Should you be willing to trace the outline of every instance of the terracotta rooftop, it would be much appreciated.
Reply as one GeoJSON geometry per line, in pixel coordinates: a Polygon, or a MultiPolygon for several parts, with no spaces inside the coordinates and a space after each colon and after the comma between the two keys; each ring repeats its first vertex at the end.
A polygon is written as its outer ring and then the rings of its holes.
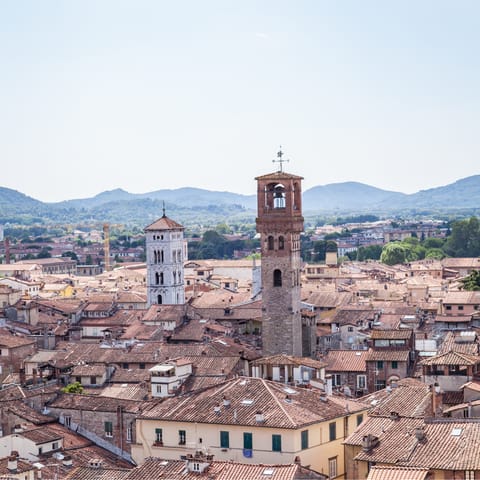
{"type": "Polygon", "coordinates": [[[326,372],[366,372],[366,365],[365,361],[369,351],[363,350],[330,350],[322,359],[327,363],[326,372]]]}
{"type": "Polygon", "coordinates": [[[396,382],[394,387],[385,388],[365,396],[361,397],[361,401],[371,405],[369,412],[369,416],[380,416],[389,417],[391,412],[395,412],[402,417],[422,418],[431,415],[431,404],[432,400],[429,386],[423,382],[412,378],[406,378],[396,382]]]}
{"type": "Polygon", "coordinates": [[[401,466],[407,466],[451,471],[480,470],[480,457],[478,453],[478,446],[480,442],[480,419],[434,419],[420,423],[415,427],[420,428],[421,439],[417,439],[417,431],[411,420],[405,419],[399,419],[380,436],[378,445],[370,451],[361,451],[355,458],[359,460],[401,466]],[[403,439],[399,443],[399,438],[403,439]]]}
{"type": "Polygon", "coordinates": [[[457,352],[451,351],[446,353],[426,358],[418,363],[421,365],[450,365],[455,366],[476,365],[480,363],[480,356],[476,355],[472,355],[464,354],[457,352]]]}
{"type": "Polygon", "coordinates": [[[370,349],[365,359],[367,361],[391,361],[404,362],[408,361],[409,355],[409,350],[374,350],[370,349]]]}
{"type": "MultiPolygon", "coordinates": [[[[181,397],[168,398],[160,404],[156,404],[142,413],[141,418],[162,420],[251,426],[256,425],[256,412],[262,411],[265,418],[263,425],[267,427],[288,428],[294,429],[319,422],[348,415],[346,407],[330,400],[322,401],[319,392],[305,389],[290,387],[258,378],[240,377],[216,387],[181,397]],[[231,401],[230,407],[222,407],[220,413],[213,411],[216,405],[221,405],[225,396],[231,401]]],[[[348,412],[352,412],[365,410],[366,406],[360,403],[354,403],[356,408],[349,405],[348,412]]]]}
{"type": "Polygon", "coordinates": [[[326,362],[322,361],[315,360],[311,358],[305,357],[295,357],[283,354],[278,355],[263,357],[258,359],[251,362],[251,366],[262,365],[266,365],[281,366],[285,365],[300,366],[305,366],[310,367],[316,369],[320,369],[326,367],[326,362]]]}
{"type": "Polygon", "coordinates": [[[379,339],[403,339],[407,340],[411,338],[413,334],[413,331],[409,329],[401,330],[396,330],[392,329],[386,330],[381,330],[373,329],[370,334],[372,340],[379,339]]]}
{"type": "Polygon", "coordinates": [[[184,230],[184,227],[180,224],[171,219],[164,215],[158,219],[154,222],[144,228],[145,231],[170,230],[184,230]]]}
{"type": "Polygon", "coordinates": [[[425,480],[429,472],[428,468],[403,467],[391,466],[381,466],[375,465],[371,467],[368,475],[367,480],[425,480]]]}

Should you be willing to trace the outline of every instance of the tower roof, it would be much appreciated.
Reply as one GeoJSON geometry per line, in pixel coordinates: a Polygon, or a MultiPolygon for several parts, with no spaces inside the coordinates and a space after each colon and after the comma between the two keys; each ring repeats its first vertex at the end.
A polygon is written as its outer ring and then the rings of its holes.
{"type": "Polygon", "coordinates": [[[303,177],[287,173],[288,172],[280,171],[271,173],[256,177],[255,180],[271,180],[277,182],[281,181],[282,180],[292,180],[290,179],[297,180],[303,180],[303,177]]]}
{"type": "Polygon", "coordinates": [[[169,218],[164,214],[163,216],[151,224],[144,228],[145,231],[168,230],[172,230],[185,229],[182,225],[169,218]]]}

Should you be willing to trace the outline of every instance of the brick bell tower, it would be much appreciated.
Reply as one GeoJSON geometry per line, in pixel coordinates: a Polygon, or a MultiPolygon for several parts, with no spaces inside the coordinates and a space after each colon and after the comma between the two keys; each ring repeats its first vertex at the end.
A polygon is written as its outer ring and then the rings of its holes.
{"type": "Polygon", "coordinates": [[[262,299],[262,338],[264,355],[285,354],[296,356],[302,356],[302,322],[300,308],[301,291],[300,280],[301,259],[300,254],[300,235],[303,230],[304,220],[302,215],[301,196],[301,181],[302,177],[283,172],[283,153],[280,149],[277,155],[279,168],[277,172],[257,177],[257,198],[258,204],[256,224],[257,232],[261,234],[261,257],[262,299]]]}

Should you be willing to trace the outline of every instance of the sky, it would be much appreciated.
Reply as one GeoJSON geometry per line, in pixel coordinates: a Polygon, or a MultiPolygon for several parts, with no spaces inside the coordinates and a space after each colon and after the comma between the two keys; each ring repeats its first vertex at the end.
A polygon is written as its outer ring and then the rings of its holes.
{"type": "Polygon", "coordinates": [[[0,184],[46,202],[89,197],[118,187],[135,194],[187,186],[253,195],[256,190],[255,177],[278,169],[272,162],[281,144],[287,160],[283,170],[304,177],[303,189],[339,182],[354,181],[405,194],[444,185],[480,172],[480,93],[480,3],[476,0],[288,0],[41,0],[6,0],[0,3],[0,184]]]}

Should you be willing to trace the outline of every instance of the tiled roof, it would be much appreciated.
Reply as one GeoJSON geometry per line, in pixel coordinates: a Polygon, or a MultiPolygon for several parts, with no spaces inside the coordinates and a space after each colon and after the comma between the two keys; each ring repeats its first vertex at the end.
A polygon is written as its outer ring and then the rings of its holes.
{"type": "Polygon", "coordinates": [[[50,429],[45,427],[40,427],[42,428],[38,428],[22,431],[21,436],[30,440],[36,444],[42,444],[53,441],[62,439],[62,435],[61,435],[54,431],[50,429]]]}
{"type": "Polygon", "coordinates": [[[50,408],[54,408],[90,411],[111,412],[116,412],[118,406],[122,406],[125,412],[138,413],[141,411],[142,407],[147,405],[141,402],[116,398],[96,396],[77,394],[63,394],[48,404],[50,408]]]}
{"type": "Polygon", "coordinates": [[[409,350],[374,350],[370,349],[367,354],[366,361],[394,361],[407,362],[409,355],[409,350]]]}
{"type": "Polygon", "coordinates": [[[366,365],[365,361],[369,351],[363,350],[331,350],[322,358],[328,364],[326,368],[326,372],[366,372],[366,365]]]}
{"type": "Polygon", "coordinates": [[[272,182],[284,180],[289,179],[297,180],[301,180],[304,178],[303,177],[292,174],[282,171],[278,171],[272,173],[263,175],[256,177],[255,176],[255,180],[272,180],[272,182]]]}
{"type": "Polygon", "coordinates": [[[407,340],[411,338],[413,334],[413,331],[408,329],[404,330],[396,330],[392,329],[386,330],[379,330],[375,329],[371,331],[371,339],[375,340],[376,339],[405,339],[407,340]]]}
{"type": "Polygon", "coordinates": [[[8,348],[15,348],[35,343],[35,340],[17,335],[5,334],[0,334],[0,346],[8,348]]]}
{"type": "Polygon", "coordinates": [[[144,228],[145,231],[170,230],[184,230],[184,227],[180,224],[171,219],[164,215],[158,219],[154,222],[144,228]]]}
{"type": "Polygon", "coordinates": [[[360,401],[371,404],[371,408],[369,412],[369,416],[380,416],[389,417],[391,412],[395,412],[402,417],[407,417],[422,418],[431,415],[431,405],[432,399],[429,385],[412,378],[406,378],[396,382],[396,386],[383,389],[362,397],[360,401]]]}
{"type": "Polygon", "coordinates": [[[371,467],[368,475],[367,480],[426,480],[429,470],[428,468],[403,467],[389,466],[378,466],[376,465],[371,467]]]}
{"type": "Polygon", "coordinates": [[[476,291],[451,291],[446,293],[443,301],[444,305],[447,304],[458,304],[462,305],[469,304],[480,304],[480,292],[476,291]]]}
{"type": "Polygon", "coordinates": [[[459,366],[472,365],[476,365],[480,363],[480,356],[476,355],[472,355],[464,354],[457,352],[451,351],[446,353],[426,358],[418,363],[421,365],[437,365],[441,366],[444,365],[459,366]]]}
{"type": "MultiPolygon", "coordinates": [[[[188,471],[185,467],[185,462],[178,460],[164,460],[156,458],[148,458],[144,463],[131,471],[126,480],[139,480],[163,478],[170,480],[197,480],[203,478],[213,480],[285,480],[308,479],[326,479],[327,477],[321,474],[312,471],[295,464],[278,465],[258,464],[244,464],[231,461],[227,462],[212,461],[206,471],[202,474],[188,471]]],[[[90,480],[90,478],[80,478],[70,479],[70,476],[67,480],[90,480]]]]}
{"type": "MultiPolygon", "coordinates": [[[[222,385],[183,397],[166,399],[164,402],[144,411],[141,417],[149,419],[234,425],[257,425],[256,418],[256,412],[261,411],[265,419],[262,424],[266,427],[287,428],[295,429],[307,425],[347,415],[347,409],[330,400],[322,401],[319,392],[300,388],[287,387],[279,383],[256,378],[241,377],[226,382],[222,385]],[[216,405],[223,405],[223,397],[230,399],[230,407],[221,407],[219,414],[213,410],[216,405]]],[[[367,406],[356,402],[357,408],[349,404],[348,412],[363,411],[367,406]]]]}
{"type": "Polygon", "coordinates": [[[447,353],[453,351],[464,354],[471,355],[477,355],[479,352],[479,345],[477,341],[470,342],[466,341],[464,342],[458,340],[462,340],[462,335],[456,335],[454,332],[448,331],[442,343],[439,348],[438,353],[440,354],[447,353]]]}
{"type": "Polygon", "coordinates": [[[309,290],[307,285],[302,291],[302,300],[309,304],[322,308],[335,308],[343,305],[347,305],[352,300],[352,294],[348,292],[315,291],[309,290]]]}
{"type": "Polygon", "coordinates": [[[107,469],[102,466],[101,468],[97,468],[86,466],[80,466],[72,469],[63,480],[126,480],[130,472],[130,469],[117,469],[109,468],[107,469]]]}
{"type": "MultiPolygon", "coordinates": [[[[8,458],[2,458],[0,461],[0,477],[7,480],[12,479],[23,478],[18,475],[31,471],[36,471],[36,467],[34,467],[31,463],[21,459],[17,458],[17,468],[15,472],[12,477],[12,472],[8,468],[8,458]]],[[[28,478],[27,476],[24,478],[28,478]]]]}
{"type": "Polygon", "coordinates": [[[478,453],[478,446],[480,442],[480,423],[478,419],[434,419],[419,424],[421,434],[423,438],[418,439],[416,435],[416,429],[409,419],[399,419],[380,436],[378,445],[370,451],[361,451],[356,458],[358,460],[402,466],[407,466],[440,470],[456,470],[460,471],[471,470],[480,470],[480,457],[478,453]]]}
{"type": "Polygon", "coordinates": [[[103,376],[106,372],[106,365],[78,365],[73,367],[71,374],[73,376],[103,376]]]}
{"type": "Polygon", "coordinates": [[[283,354],[278,354],[280,355],[275,355],[261,358],[253,361],[251,364],[252,366],[261,365],[268,365],[279,366],[284,365],[301,366],[305,366],[317,369],[325,368],[326,363],[322,361],[315,360],[311,358],[305,357],[295,357],[283,354]]]}

